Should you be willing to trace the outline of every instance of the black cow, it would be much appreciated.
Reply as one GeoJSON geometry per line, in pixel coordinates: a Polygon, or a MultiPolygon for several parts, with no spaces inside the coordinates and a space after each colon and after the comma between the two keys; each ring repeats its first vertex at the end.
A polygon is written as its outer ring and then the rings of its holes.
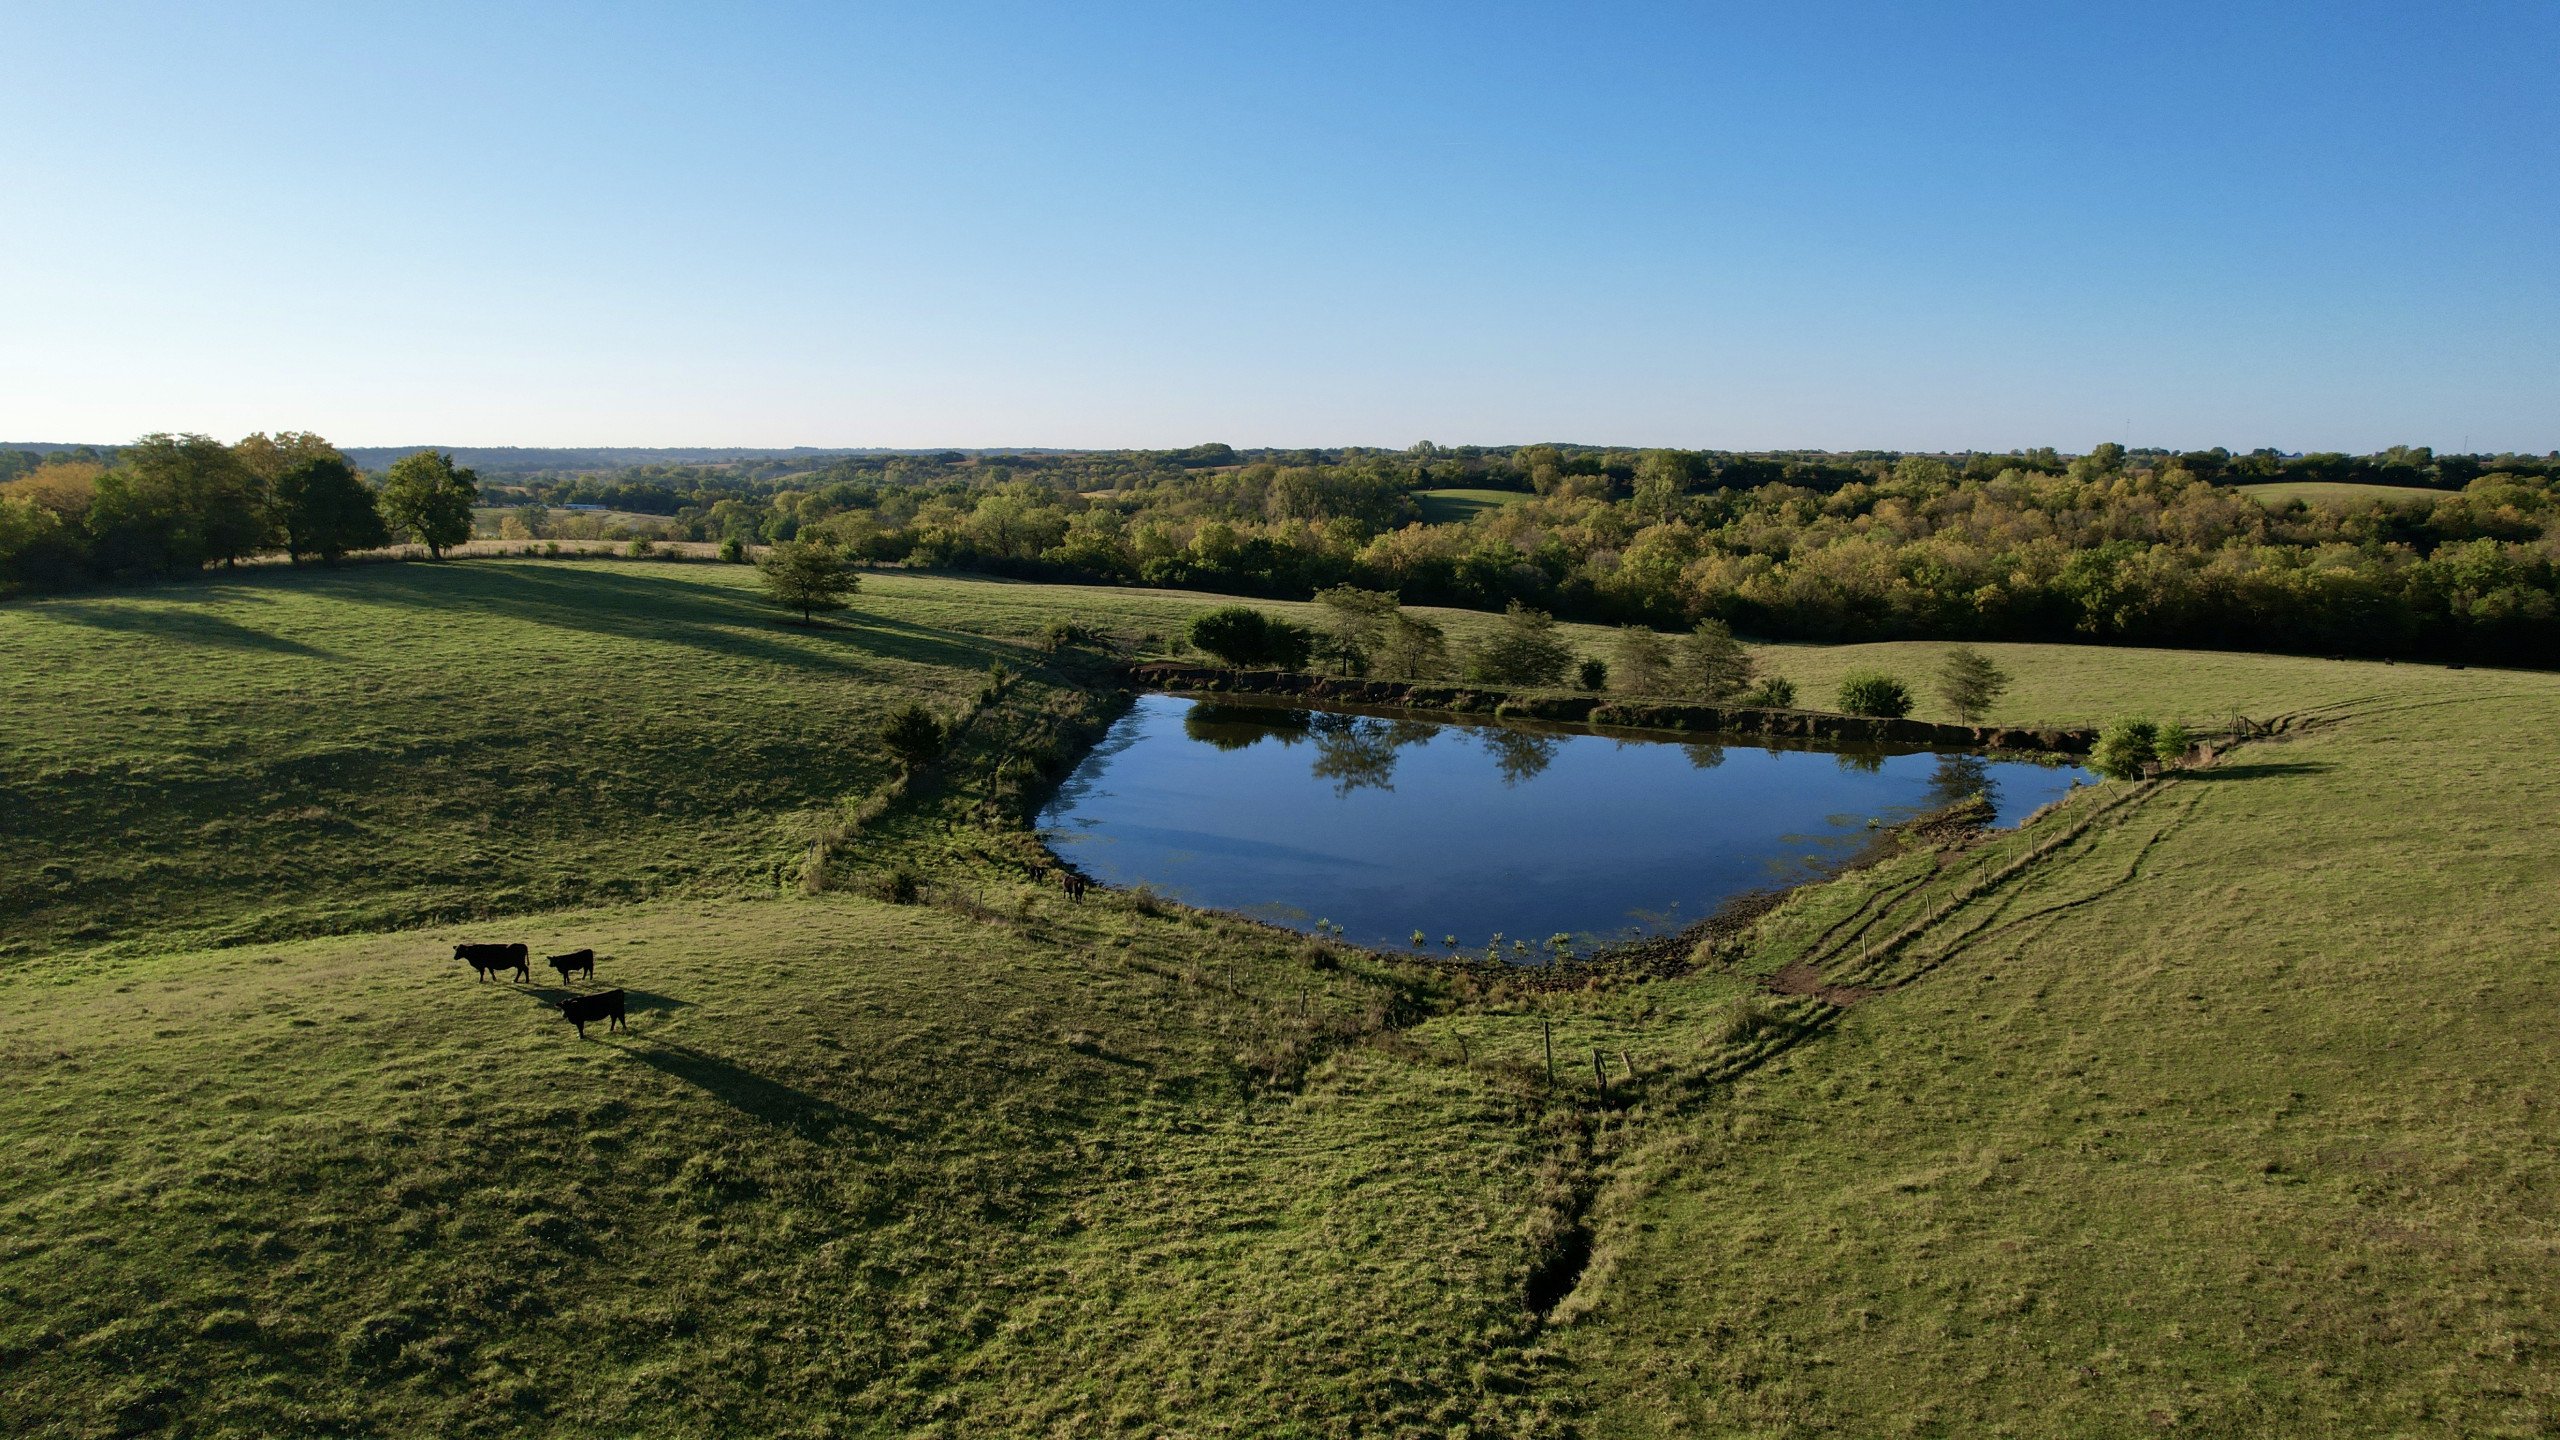
{"type": "Polygon", "coordinates": [[[582,973],[592,981],[594,974],[595,955],[592,948],[583,948],[566,954],[546,956],[547,963],[559,973],[564,984],[576,973],[582,973]]]}
{"type": "Polygon", "coordinates": [[[1071,870],[1062,872],[1062,886],[1067,897],[1076,902],[1080,903],[1086,893],[1088,882],[1084,877],[1071,870]]]}
{"type": "Polygon", "coordinates": [[[454,946],[454,958],[470,963],[481,981],[486,981],[495,973],[512,970],[518,980],[529,981],[528,946],[523,943],[499,944],[481,944],[465,943],[454,946]]]}
{"type": "Polygon", "coordinates": [[[625,992],[619,988],[594,994],[569,996],[558,1003],[563,1016],[576,1025],[580,1039],[584,1039],[584,1028],[587,1023],[609,1019],[608,1030],[627,1029],[625,1021],[625,992]]]}

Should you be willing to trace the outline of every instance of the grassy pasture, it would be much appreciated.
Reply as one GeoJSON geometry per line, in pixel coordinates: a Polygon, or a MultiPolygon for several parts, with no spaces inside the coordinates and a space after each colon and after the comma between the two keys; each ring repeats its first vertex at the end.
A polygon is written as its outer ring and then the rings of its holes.
{"type": "Polygon", "coordinates": [[[1462,523],[1480,514],[1522,502],[1529,497],[1521,492],[1475,488],[1446,488],[1413,492],[1421,509],[1423,522],[1429,524],[1462,523]]]}
{"type": "Polygon", "coordinates": [[[1180,1418],[1193,1434],[1335,1433],[1349,1423],[1540,1430],[1518,1301],[1538,1144],[1513,1095],[1456,1071],[1338,1043],[1375,1031],[1395,992],[1353,969],[1309,970],[1291,946],[992,883],[975,892],[1000,918],[831,896],[546,913],[497,928],[546,948],[591,942],[635,1003],[629,1032],[579,1040],[541,1002],[557,989],[477,982],[444,948],[482,925],[15,971],[0,988],[0,1117],[13,1149],[0,1189],[0,1427],[12,1433],[965,1434],[1082,1432],[1180,1418]],[[1301,1053],[1314,1073],[1246,1112],[1232,1070],[1239,1053],[1301,1053]]]}
{"type": "MultiPolygon", "coordinates": [[[[2185,652],[1990,645],[2020,682],[1998,719],[2293,717],[2287,734],[2197,778],[2086,790],[2028,830],[1945,858],[1924,849],[1794,896],[1706,969],[1648,984],[1487,995],[1233,922],[1029,887],[966,776],[859,833],[852,864],[912,863],[939,903],[906,907],[792,886],[810,829],[885,783],[870,726],[908,696],[965,712],[993,658],[1024,675],[953,764],[991,768],[1014,722],[1077,679],[1021,644],[1052,617],[1165,636],[1219,597],[885,574],[827,629],[776,624],[741,566],[471,561],[294,572],[0,606],[0,1135],[0,1427],[22,1434],[1886,1434],[2542,1434],[2560,1426],[2553,1080],[2560,676],[2185,652]],[[447,954],[460,937],[596,946],[635,1002],[631,1033],[579,1041],[524,988],[478,983],[447,954]],[[1590,1265],[1542,1320],[1532,1281],[1583,1207],[1590,1265]],[[1617,1105],[1589,1108],[1597,1049],[1617,1105]]],[[[1923,678],[1943,646],[1766,647],[1811,698],[1852,664],[1923,678]]]]}
{"type": "Polygon", "coordinates": [[[1835,1030],[1737,1085],[1717,1112],[1645,1138],[1601,1204],[1608,1277],[1564,1345],[1599,1434],[2545,1434],[2560,1417],[2551,1229],[2560,1140],[2549,1106],[2560,1055],[2549,1021],[2560,993],[2548,938],[2560,928],[2560,859],[2543,830],[2558,805],[2560,683],[2514,676],[2495,690],[2334,706],[2317,726],[2121,807],[2041,868],[1947,916],[1879,972],[1867,950],[1950,897],[1943,883],[1890,869],[1799,899],[1764,924],[1764,944],[1819,961],[1825,979],[1891,987],[1844,1012],[1835,1030]]]}
{"type": "Polygon", "coordinates": [[[2308,505],[2340,509],[2359,508],[2374,504],[2431,504],[2450,492],[2420,487],[2317,481],[2285,481],[2243,485],[2235,488],[2269,505],[2279,505],[2298,500],[2308,505]]]}

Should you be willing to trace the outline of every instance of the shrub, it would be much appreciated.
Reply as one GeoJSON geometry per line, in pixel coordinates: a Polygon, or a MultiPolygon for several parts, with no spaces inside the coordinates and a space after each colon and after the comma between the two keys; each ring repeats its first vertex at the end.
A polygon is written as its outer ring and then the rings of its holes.
{"type": "Polygon", "coordinates": [[[931,763],[941,752],[947,737],[943,723],[921,704],[911,702],[892,716],[882,727],[880,733],[884,744],[906,769],[913,771],[931,763]]]}
{"type": "Polygon", "coordinates": [[[1787,709],[1796,706],[1797,692],[1793,682],[1783,677],[1770,676],[1764,678],[1755,686],[1739,698],[1739,703],[1749,707],[1787,709]]]}
{"type": "Polygon", "coordinates": [[[2195,747],[2194,737],[2183,724],[2173,721],[2163,723],[2157,728],[2154,738],[2154,755],[2163,764],[2180,764],[2195,747]]]}
{"type": "Polygon", "coordinates": [[[2135,779],[2159,759],[2159,727],[2148,719],[2129,718],[2118,720],[2105,727],[2090,755],[2090,767],[2102,775],[2117,779],[2135,779]]]}
{"type": "Polygon", "coordinates": [[[1607,684],[1609,668],[1606,662],[1596,658],[1586,658],[1580,662],[1577,668],[1577,682],[1582,690],[1595,692],[1604,689],[1607,684]]]}
{"type": "Polygon", "coordinates": [[[1737,1000],[1723,1013],[1715,1027],[1714,1042],[1721,1045],[1735,1045],[1747,1043],[1766,1032],[1783,1028],[1786,1022],[1769,1001],[1753,994],[1737,1000]]]}
{"type": "Polygon", "coordinates": [[[1840,711],[1852,715],[1891,718],[1908,716],[1913,703],[1910,691],[1900,680],[1881,672],[1857,670],[1844,677],[1837,692],[1840,711]]]}
{"type": "Polygon", "coordinates": [[[1190,639],[1198,648],[1233,668],[1277,667],[1290,670],[1304,666],[1312,654],[1314,637],[1307,629],[1244,605],[1214,608],[1195,619],[1189,630],[1190,639]]]}
{"type": "Polygon", "coordinates": [[[725,563],[745,563],[748,558],[746,546],[739,538],[732,536],[723,539],[720,543],[718,551],[718,559],[725,563]]]}
{"type": "Polygon", "coordinates": [[[625,556],[634,559],[645,559],[654,557],[658,552],[652,541],[645,537],[635,537],[629,541],[625,548],[625,556]]]}

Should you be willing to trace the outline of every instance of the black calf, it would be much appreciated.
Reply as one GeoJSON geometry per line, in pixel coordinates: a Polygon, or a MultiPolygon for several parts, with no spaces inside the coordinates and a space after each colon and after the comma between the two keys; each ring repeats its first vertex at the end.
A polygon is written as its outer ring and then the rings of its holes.
{"type": "Polygon", "coordinates": [[[580,1038],[584,1039],[584,1028],[587,1023],[600,1020],[609,1021],[608,1031],[627,1028],[625,1021],[625,991],[618,989],[566,998],[559,1002],[559,1007],[565,1018],[576,1026],[580,1038]]]}
{"type": "Polygon", "coordinates": [[[563,982],[567,982],[573,974],[582,973],[592,981],[594,973],[595,956],[592,948],[584,948],[567,954],[546,956],[547,963],[559,973],[563,982]]]}

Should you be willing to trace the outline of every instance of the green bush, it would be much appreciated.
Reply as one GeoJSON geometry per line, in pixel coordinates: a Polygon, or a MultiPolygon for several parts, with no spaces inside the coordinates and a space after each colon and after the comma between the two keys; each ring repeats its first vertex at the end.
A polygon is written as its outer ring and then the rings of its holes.
{"type": "Polygon", "coordinates": [[[2116,720],[2104,728],[2090,756],[2090,767],[2102,775],[2117,779],[2137,778],[2159,760],[2160,727],[2144,717],[2116,720]]]}
{"type": "Polygon", "coordinates": [[[910,703],[890,717],[883,725],[880,733],[884,744],[906,769],[913,771],[929,764],[940,755],[947,738],[943,723],[920,703],[910,703]]]}
{"type": "Polygon", "coordinates": [[[718,551],[718,558],[725,563],[745,563],[747,559],[747,549],[744,543],[735,536],[722,539],[718,551]]]}
{"type": "Polygon", "coordinates": [[[1314,635],[1306,629],[1248,606],[1225,606],[1199,615],[1188,631],[1193,645],[1231,667],[1296,669],[1305,666],[1313,652],[1314,635]]]}
{"type": "Polygon", "coordinates": [[[1789,709],[1796,705],[1797,693],[1793,682],[1783,677],[1770,676],[1764,678],[1750,690],[1741,696],[1738,703],[1745,706],[1763,708],[1789,709]]]}
{"type": "Polygon", "coordinates": [[[1898,679],[1877,671],[1855,671],[1844,677],[1837,692],[1840,711],[1853,715],[1887,718],[1900,718],[1908,715],[1913,705],[1912,692],[1898,679]]]}
{"type": "Polygon", "coordinates": [[[1596,692],[1606,688],[1609,668],[1605,661],[1595,658],[1586,658],[1577,666],[1577,682],[1583,690],[1596,692]]]}

